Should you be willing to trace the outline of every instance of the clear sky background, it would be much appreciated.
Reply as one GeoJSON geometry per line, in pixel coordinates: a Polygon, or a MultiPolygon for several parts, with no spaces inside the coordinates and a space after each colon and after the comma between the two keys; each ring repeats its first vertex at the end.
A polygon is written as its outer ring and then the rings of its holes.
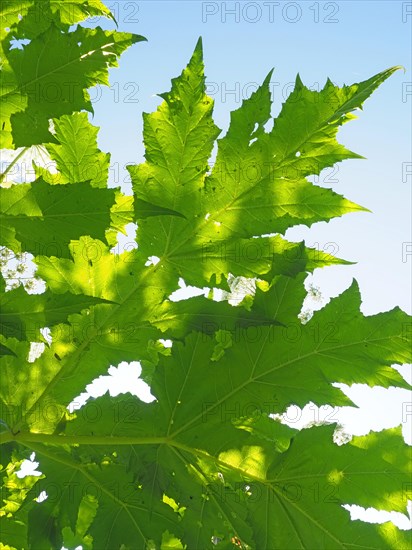
{"type": "MultiPolygon", "coordinates": [[[[367,102],[358,119],[345,125],[339,132],[339,142],[368,159],[347,161],[321,174],[319,183],[370,209],[373,213],[350,214],[327,223],[318,223],[310,229],[300,226],[288,231],[289,240],[305,240],[308,246],[315,246],[357,263],[352,266],[333,267],[317,270],[311,280],[321,291],[324,303],[347,288],[354,276],[360,285],[363,312],[369,315],[398,306],[412,314],[411,281],[412,267],[411,192],[412,179],[410,122],[412,100],[411,43],[412,3],[389,0],[322,2],[306,1],[280,2],[125,1],[105,1],[114,12],[121,31],[143,34],[149,41],[135,45],[121,57],[120,68],[111,71],[111,88],[96,88],[91,91],[95,113],[92,122],[101,127],[99,142],[101,149],[112,153],[111,185],[120,185],[130,193],[126,164],[143,162],[142,113],[154,111],[161,101],[156,94],[170,90],[170,80],[179,74],[189,60],[198,38],[202,35],[209,95],[215,99],[215,122],[223,131],[227,129],[230,111],[239,107],[274,66],[272,84],[275,116],[290,91],[297,72],[308,87],[315,89],[323,86],[328,76],[337,85],[356,83],[394,65],[403,65],[407,72],[399,71],[381,86],[367,102]]],[[[307,409],[304,417],[291,410],[289,419],[309,420],[333,418],[343,422],[348,432],[356,434],[403,424],[405,439],[412,445],[412,395],[404,390],[383,390],[354,386],[344,391],[361,407],[355,411],[307,409]]],[[[136,383],[137,367],[123,365],[117,384],[124,380],[123,391],[131,388],[131,376],[136,383]]],[[[113,24],[102,19],[94,22],[105,28],[114,28],[113,24]]],[[[400,369],[403,375],[411,382],[410,367],[400,369]]],[[[112,376],[103,382],[115,392],[112,376]]]]}

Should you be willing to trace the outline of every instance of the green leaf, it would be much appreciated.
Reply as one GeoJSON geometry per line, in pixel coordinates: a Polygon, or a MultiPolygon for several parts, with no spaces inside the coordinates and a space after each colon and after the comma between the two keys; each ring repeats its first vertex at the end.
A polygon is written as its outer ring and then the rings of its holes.
{"type": "Polygon", "coordinates": [[[67,24],[71,24],[82,21],[89,17],[104,16],[114,18],[110,11],[101,0],[87,0],[86,2],[83,0],[66,0],[62,3],[61,0],[50,0],[50,8],[52,13],[58,15],[61,22],[67,24]]]}
{"type": "Polygon", "coordinates": [[[9,355],[15,356],[15,353],[4,345],[2,344],[0,344],[0,356],[9,355]]]}
{"type": "Polygon", "coordinates": [[[0,6],[0,35],[2,40],[7,34],[7,30],[6,29],[11,27],[15,24],[19,22],[19,15],[25,16],[33,2],[33,0],[23,0],[17,4],[14,0],[3,0],[0,6]]]}
{"type": "Polygon", "coordinates": [[[181,344],[174,344],[171,357],[161,358],[152,382],[152,390],[158,401],[147,406],[132,398],[119,398],[117,404],[108,398],[98,400],[99,420],[88,425],[78,420],[68,425],[66,433],[80,443],[92,434],[98,443],[109,432],[113,446],[143,484],[156,489],[157,499],[164,493],[185,509],[182,521],[189,545],[204,544],[218,533],[223,533],[227,540],[234,536],[256,548],[294,548],[299,540],[311,547],[320,539],[324,548],[346,548],[363,539],[368,548],[380,548],[391,539],[390,547],[408,548],[405,537],[386,526],[380,527],[348,524],[349,518],[339,505],[355,503],[390,510],[405,511],[404,489],[410,474],[410,451],[402,442],[400,430],[355,439],[348,445],[339,447],[332,442],[333,426],[307,430],[295,436],[293,431],[267,419],[268,414],[284,410],[289,389],[293,388],[294,402],[302,405],[316,395],[323,383],[323,402],[345,403],[331,386],[338,371],[346,383],[359,378],[363,369],[365,381],[382,385],[406,385],[387,365],[396,362],[410,361],[410,346],[400,334],[405,318],[397,311],[366,318],[359,313],[359,294],[354,286],[315,315],[311,322],[303,326],[299,346],[283,341],[278,327],[262,327],[261,338],[243,336],[242,345],[236,341],[217,363],[210,360],[213,343],[206,335],[191,335],[181,344]],[[333,317],[343,332],[337,341],[329,341],[329,335],[320,334],[320,341],[313,334],[313,323],[327,320],[333,317]],[[354,322],[358,328],[358,341],[344,339],[354,322]],[[204,520],[200,530],[189,529],[200,512],[204,520]],[[303,367],[311,361],[311,372],[303,373],[303,367]],[[148,446],[159,445],[158,451],[144,448],[145,440],[148,446]],[[369,452],[372,448],[377,451],[372,462],[369,452]],[[137,452],[141,460],[129,462],[137,452]],[[127,451],[127,445],[134,445],[134,450],[127,451]],[[126,447],[116,447],[122,441],[126,447]],[[306,397],[304,383],[308,384],[306,397]]]}
{"type": "Polygon", "coordinates": [[[339,126],[355,118],[352,112],[357,109],[361,109],[364,102],[382,82],[401,67],[397,66],[381,72],[361,83],[339,88],[329,80],[320,92],[312,91],[305,87],[298,76],[295,84],[295,88],[286,101],[272,131],[275,162],[274,168],[275,176],[280,173],[286,178],[292,178],[297,174],[302,177],[312,174],[319,174],[323,169],[347,158],[364,158],[350,151],[336,141],[336,136],[339,126]]]}
{"type": "MultiPolygon", "coordinates": [[[[166,525],[170,532],[176,532],[175,514],[170,507],[162,502],[154,503],[151,510],[146,505],[150,500],[150,493],[140,487],[131,472],[127,473],[112,454],[98,461],[84,456],[71,456],[62,450],[52,454],[45,447],[39,447],[37,451],[42,461],[42,466],[50,475],[61,483],[69,478],[68,490],[59,494],[54,502],[46,500],[43,505],[32,508],[28,526],[32,528],[31,545],[44,548],[53,532],[55,539],[53,547],[57,548],[62,544],[61,529],[73,526],[78,518],[77,509],[84,504],[84,498],[90,501],[95,495],[99,496],[99,504],[96,508],[96,516],[91,533],[93,540],[93,547],[101,549],[120,548],[122,544],[130,548],[143,548],[148,545],[149,539],[160,545],[162,531],[166,525]],[[54,517],[54,521],[48,524],[43,520],[54,517]]],[[[47,484],[40,480],[36,486],[36,492],[47,489],[47,484]]]]}
{"type": "Polygon", "coordinates": [[[269,121],[271,104],[269,89],[270,73],[260,88],[232,114],[230,127],[225,137],[219,140],[217,158],[210,174],[207,173],[213,140],[219,134],[211,118],[213,103],[205,94],[201,46],[199,42],[187,68],[172,83],[172,91],[161,96],[165,100],[155,113],[144,116],[144,139],[146,147],[146,163],[129,167],[136,199],[136,218],[139,224],[137,239],[143,253],[156,255],[162,264],[193,285],[220,284],[221,277],[230,274],[259,278],[272,270],[267,247],[273,247],[273,242],[261,236],[271,233],[283,233],[290,227],[300,224],[310,225],[319,221],[326,221],[349,212],[366,210],[332,191],[310,183],[305,176],[319,173],[322,169],[344,159],[358,157],[337,143],[335,138],[338,127],[349,118],[346,113],[360,107],[371,92],[397,68],[386,71],[361,84],[339,89],[327,84],[321,92],[311,92],[297,80],[295,90],[285,104],[270,133],[266,132],[264,126],[269,121]],[[150,203],[150,219],[146,215],[147,208],[139,209],[139,205],[150,203]],[[254,259],[247,254],[249,249],[255,249],[254,259]]]}
{"type": "MultiPolygon", "coordinates": [[[[76,434],[79,443],[92,430],[97,443],[110,427],[111,438],[109,442],[142,484],[152,488],[152,498],[165,494],[178,505],[173,509],[181,511],[181,522],[188,545],[203,544],[218,534],[228,542],[234,535],[253,548],[295,548],[299,541],[312,548],[320,540],[323,548],[350,548],[360,544],[362,548],[407,548],[409,536],[387,525],[368,525],[350,522],[348,514],[340,505],[356,502],[363,506],[402,512],[406,511],[405,488],[410,477],[411,451],[404,445],[400,428],[355,438],[349,444],[339,447],[332,440],[334,425],[305,429],[300,434],[264,416],[255,416],[255,421],[231,421],[233,410],[227,410],[209,433],[208,418],[202,430],[207,439],[193,438],[193,444],[183,443],[184,435],[170,420],[167,437],[159,437],[157,450],[141,447],[146,442],[154,446],[156,441],[148,420],[157,405],[139,405],[135,398],[122,397],[115,399],[103,398],[99,400],[100,418],[85,430],[84,422],[71,425],[67,434],[76,434]],[[194,530],[195,519],[202,517],[201,521],[194,530]],[[241,437],[245,430],[254,435],[241,437]],[[236,428],[241,429],[237,438],[234,434],[236,428]],[[211,439],[216,449],[211,451],[211,439]],[[116,446],[122,439],[125,445],[116,446]],[[236,437],[238,444],[232,447],[236,437]]],[[[182,418],[190,404],[184,398],[177,403],[170,394],[172,419],[182,418]]]]}
{"type": "Polygon", "coordinates": [[[0,333],[7,337],[14,337],[22,340],[26,340],[30,339],[35,340],[40,337],[39,329],[59,324],[66,321],[69,315],[76,313],[88,308],[93,305],[102,302],[102,300],[88,296],[78,295],[74,295],[67,293],[60,295],[56,295],[49,291],[39,295],[29,295],[21,286],[18,288],[1,295],[0,333]]]}
{"type": "Polygon", "coordinates": [[[211,361],[214,345],[213,340],[204,333],[188,335],[183,344],[175,343],[170,357],[161,357],[152,384],[152,392],[159,400],[159,408],[163,411],[157,422],[158,429],[162,431],[161,418],[165,416],[165,407],[170,418],[164,423],[163,432],[184,434],[185,442],[197,440],[200,432],[205,435],[205,418],[209,430],[222,421],[222,415],[228,420],[244,417],[249,407],[267,414],[282,412],[292,403],[302,406],[311,401],[319,405],[326,404],[341,405],[350,404],[348,398],[331,384],[337,382],[348,384],[361,383],[386,387],[393,386],[410,387],[391,365],[411,362],[410,338],[405,337],[403,326],[410,318],[398,309],[377,316],[365,317],[359,311],[359,293],[355,284],[346,292],[316,313],[305,326],[296,321],[283,327],[277,325],[252,327],[237,330],[234,335],[234,343],[216,363],[211,361]],[[191,415],[184,407],[185,401],[188,407],[192,402],[191,415]],[[351,330],[355,322],[357,327],[356,338],[351,330]],[[212,383],[204,383],[205,372],[212,383]],[[180,405],[175,410],[173,404],[178,401],[180,405]]]}
{"type": "Polygon", "coordinates": [[[6,39],[5,55],[8,63],[3,70],[1,100],[4,106],[0,120],[2,129],[2,147],[14,148],[52,141],[53,137],[49,130],[49,120],[84,109],[93,112],[89,94],[85,89],[98,84],[108,85],[108,68],[117,66],[117,57],[132,44],[144,40],[141,36],[118,32],[104,31],[100,28],[90,29],[78,27],[72,32],[61,32],[52,22],[49,27],[22,49],[11,49],[9,39],[6,39]],[[29,126],[30,132],[25,131],[29,126]]]}
{"type": "Polygon", "coordinates": [[[386,496],[389,509],[396,509],[399,502],[400,508],[404,512],[406,501],[400,506],[402,487],[408,474],[391,467],[386,458],[391,443],[396,442],[401,448],[405,458],[409,453],[402,442],[400,430],[393,437],[390,431],[359,438],[342,448],[332,443],[331,439],[333,428],[328,426],[302,431],[294,440],[288,451],[274,461],[268,471],[269,482],[262,484],[253,484],[255,498],[251,500],[249,520],[254,524],[255,544],[257,548],[294,548],[303,543],[310,548],[316,544],[323,548],[407,548],[410,540],[410,533],[397,531],[389,525],[365,525],[358,521],[349,523],[347,514],[340,508],[340,504],[347,503],[356,495],[367,506],[374,506],[376,502],[375,493],[378,484],[382,495],[385,485],[388,489],[386,496]],[[368,447],[369,440],[379,438],[379,452],[372,459],[367,450],[357,448],[358,440],[368,447]],[[261,498],[256,498],[260,488],[261,498]]]}
{"type": "Polygon", "coordinates": [[[9,547],[5,546],[6,550],[10,547],[13,549],[16,548],[23,548],[26,543],[27,539],[27,525],[22,521],[2,516],[0,519],[0,530],[2,539],[2,543],[9,545],[9,547]]]}
{"type": "MultiPolygon", "coordinates": [[[[54,120],[55,139],[59,144],[48,143],[46,148],[52,160],[56,163],[57,173],[52,173],[44,167],[35,166],[36,175],[41,176],[43,180],[50,184],[64,184],[76,182],[87,182],[93,187],[106,188],[110,165],[110,155],[99,150],[97,146],[97,136],[99,128],[92,125],[88,120],[86,113],[74,113],[54,120]]],[[[133,221],[133,198],[116,191],[115,198],[116,202],[111,209],[111,228],[106,231],[106,239],[111,245],[116,245],[118,232],[125,233],[125,226],[133,221]]]]}
{"type": "Polygon", "coordinates": [[[110,225],[110,209],[114,202],[114,191],[106,189],[96,189],[87,183],[75,183],[63,185],[50,185],[40,178],[31,184],[19,184],[7,189],[0,189],[0,222],[2,233],[1,243],[17,252],[27,251],[35,255],[51,255],[56,254],[62,257],[70,257],[67,248],[70,241],[84,235],[105,239],[105,231],[110,225]]]}
{"type": "Polygon", "coordinates": [[[147,148],[145,164],[129,168],[133,181],[139,181],[135,186],[136,197],[152,204],[192,217],[194,212],[200,208],[201,196],[198,189],[202,186],[214,140],[220,132],[213,122],[212,115],[213,101],[205,95],[205,79],[203,69],[203,57],[201,40],[199,40],[189,64],[179,77],[172,81],[172,91],[160,95],[165,100],[154,114],[144,115],[144,140],[147,148]]]}
{"type": "Polygon", "coordinates": [[[59,174],[53,174],[42,168],[36,167],[37,175],[41,175],[46,182],[63,184],[77,182],[89,182],[94,187],[106,187],[110,162],[110,155],[101,152],[97,146],[97,137],[98,129],[90,124],[86,113],[74,113],[70,115],[65,115],[58,119],[53,119],[56,144],[52,143],[45,145],[50,156],[56,163],[59,174]]]}
{"type": "Polygon", "coordinates": [[[2,23],[1,30],[5,35],[9,32],[12,31],[16,38],[32,38],[37,36],[53,23],[63,30],[67,30],[68,26],[82,21],[90,17],[107,17],[114,18],[109,9],[99,0],[66,0],[62,3],[61,0],[22,0],[18,4],[13,0],[3,0],[0,9],[0,19],[2,23]]]}
{"type": "Polygon", "coordinates": [[[86,534],[95,517],[98,506],[98,500],[89,494],[83,497],[79,505],[79,510],[76,525],[75,533],[74,534],[70,527],[65,527],[62,529],[63,537],[63,543],[65,547],[76,547],[80,545],[86,550],[90,550],[93,548],[91,536],[86,534]]]}

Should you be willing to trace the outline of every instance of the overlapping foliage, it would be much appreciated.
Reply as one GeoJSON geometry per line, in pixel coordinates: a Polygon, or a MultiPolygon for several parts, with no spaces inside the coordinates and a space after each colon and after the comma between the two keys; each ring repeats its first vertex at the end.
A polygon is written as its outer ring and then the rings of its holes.
{"type": "Polygon", "coordinates": [[[229,131],[219,139],[216,162],[209,162],[219,131],[212,118],[213,102],[206,94],[201,42],[155,113],[144,115],[145,163],[130,167],[134,198],[106,186],[110,157],[97,148],[97,132],[82,110],[92,110],[87,87],[107,83],[107,73],[122,52],[142,36],[72,26],[92,15],[111,16],[100,0],[1,2],[2,91],[1,145],[9,150],[43,144],[56,164],[57,174],[37,165],[35,182],[1,187],[1,244],[16,253],[31,252],[47,287],[45,294],[29,295],[21,287],[7,293],[2,279],[0,330],[2,480],[1,547],[42,550],[81,545],[85,549],[220,549],[237,547],[260,550],[409,548],[408,534],[387,523],[379,526],[352,520],[343,503],[405,512],[411,473],[411,454],[398,428],[355,438],[340,447],[333,441],[334,424],[297,431],[268,416],[284,412],[289,404],[347,405],[352,403],[333,383],[409,387],[393,366],[411,361],[410,318],[399,309],[366,318],[360,311],[361,296],[356,282],[303,325],[298,318],[305,295],[304,278],[316,268],[347,262],[282,237],[289,227],[323,221],[364,209],[329,189],[316,186],[306,178],[342,160],[359,157],[336,141],[337,131],[396,68],[389,69],[361,83],[339,88],[328,81],[321,92],[309,91],[297,77],[295,87],[269,132],[267,124],[271,120],[270,73],[259,89],[232,114],[229,131]],[[98,398],[71,414],[67,407],[95,377],[105,373],[110,365],[138,360],[155,400],[149,404],[130,394],[98,398]],[[230,276],[256,278],[256,291],[234,307],[227,302],[199,296],[175,303],[169,299],[182,277],[190,285],[228,290],[230,276]],[[137,222],[137,250],[111,252],[117,234],[131,221],[137,222]],[[19,478],[19,466],[35,452],[42,475],[19,478]],[[30,358],[31,343],[42,341],[44,326],[52,334],[39,358],[30,358]],[[59,102],[51,102],[46,93],[54,86],[60,92],[59,102]],[[28,40],[22,48],[13,47],[14,40],[28,40]],[[172,341],[171,349],[165,347],[164,338],[172,341]],[[49,498],[37,502],[44,490],[49,498]]]}

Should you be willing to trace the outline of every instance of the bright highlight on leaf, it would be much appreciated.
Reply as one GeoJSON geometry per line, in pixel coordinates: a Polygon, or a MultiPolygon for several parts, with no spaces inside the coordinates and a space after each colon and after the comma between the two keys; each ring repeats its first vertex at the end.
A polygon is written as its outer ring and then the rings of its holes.
{"type": "Polygon", "coordinates": [[[305,87],[299,76],[277,119],[271,120],[270,73],[256,92],[231,114],[230,126],[224,137],[213,121],[213,100],[206,95],[202,45],[200,39],[190,60],[154,113],[144,115],[145,163],[129,166],[134,196],[106,187],[111,156],[97,148],[98,129],[87,120],[91,107],[88,87],[108,84],[108,68],[116,66],[119,54],[144,37],[72,25],[92,16],[113,17],[100,0],[26,0],[1,4],[2,92],[1,144],[7,149],[43,144],[57,170],[35,165],[36,181],[1,186],[0,245],[16,253],[31,252],[46,289],[43,294],[29,295],[22,286],[8,292],[1,278],[0,349],[0,434],[3,489],[0,507],[0,545],[5,548],[112,550],[238,548],[245,550],[346,549],[407,550],[411,543],[409,534],[389,524],[377,525],[353,521],[343,504],[405,513],[411,476],[411,455],[399,428],[357,437],[342,445],[334,443],[335,424],[317,426],[298,431],[276,420],[291,405],[353,405],[333,383],[409,388],[393,365],[411,362],[411,320],[400,308],[366,318],[360,311],[361,293],[356,282],[302,324],[300,319],[307,275],[318,268],[350,262],[284,239],[287,228],[329,221],[347,213],[367,210],[331,190],[314,185],[308,178],[344,160],[360,158],[336,141],[338,127],[351,120],[372,92],[398,68],[388,69],[361,83],[337,88],[329,80],[319,93],[305,87]],[[89,399],[83,407],[70,406],[92,381],[124,362],[140,361],[142,378],[155,398],[151,403],[129,393],[89,399]],[[212,300],[217,289],[229,292],[232,280],[255,281],[243,300],[212,300]],[[118,236],[130,222],[137,224],[136,248],[112,252],[118,236]],[[210,294],[179,301],[170,298],[183,279],[187,285],[211,289],[210,294]],[[41,471],[24,477],[19,473],[28,460],[41,471]],[[33,361],[32,342],[42,342],[43,350],[33,361]],[[217,139],[217,157],[212,167],[209,160],[217,139]],[[13,39],[28,41],[19,48],[12,48],[13,39]],[[60,93],[58,101],[52,101],[50,93],[60,93]]]}

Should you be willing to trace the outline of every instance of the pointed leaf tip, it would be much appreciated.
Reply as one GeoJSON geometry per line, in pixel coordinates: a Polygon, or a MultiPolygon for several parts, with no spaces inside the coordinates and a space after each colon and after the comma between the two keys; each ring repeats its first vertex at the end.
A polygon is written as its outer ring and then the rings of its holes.
{"type": "Polygon", "coordinates": [[[356,203],[352,203],[357,205],[357,211],[369,213],[373,213],[373,211],[369,209],[368,208],[363,206],[356,203]]]}
{"type": "Polygon", "coordinates": [[[295,84],[295,90],[299,90],[303,88],[304,86],[303,82],[302,81],[299,72],[296,77],[295,84]]]}
{"type": "Polygon", "coordinates": [[[195,48],[188,64],[188,67],[193,67],[199,64],[203,65],[203,46],[202,37],[199,37],[196,44],[195,48]]]}
{"type": "Polygon", "coordinates": [[[272,68],[267,75],[264,82],[269,82],[273,74],[274,70],[274,68],[272,68]]]}
{"type": "Polygon", "coordinates": [[[264,86],[269,86],[270,81],[272,77],[274,70],[274,68],[272,68],[267,75],[264,80],[262,84],[262,88],[264,86]]]}
{"type": "Polygon", "coordinates": [[[136,34],[132,34],[132,44],[137,44],[135,43],[141,42],[148,41],[147,38],[141,35],[136,34]]]}
{"type": "Polygon", "coordinates": [[[195,51],[199,51],[203,53],[203,43],[201,35],[198,39],[198,40],[195,47],[195,51]]]}
{"type": "Polygon", "coordinates": [[[396,72],[398,70],[403,70],[404,73],[406,73],[406,68],[402,65],[396,65],[398,66],[394,66],[388,69],[388,73],[390,71],[392,73],[396,72]]]}
{"type": "Polygon", "coordinates": [[[115,23],[117,29],[119,27],[118,22],[113,12],[111,10],[109,16],[111,18],[114,23],[115,23]]]}

